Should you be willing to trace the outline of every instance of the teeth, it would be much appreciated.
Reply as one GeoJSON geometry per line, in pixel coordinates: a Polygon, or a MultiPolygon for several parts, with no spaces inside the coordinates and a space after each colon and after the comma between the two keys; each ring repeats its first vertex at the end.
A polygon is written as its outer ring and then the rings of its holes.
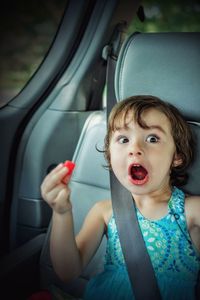
{"type": "Polygon", "coordinates": [[[141,165],[137,164],[138,165],[134,165],[133,164],[132,169],[136,170],[140,169],[138,168],[144,169],[141,165]]]}
{"type": "Polygon", "coordinates": [[[132,164],[131,170],[131,174],[132,178],[138,180],[142,180],[146,177],[147,173],[146,169],[142,166],[139,164],[134,164],[133,166],[132,164]]]}
{"type": "Polygon", "coordinates": [[[133,168],[137,169],[141,167],[140,165],[134,165],[133,168]]]}

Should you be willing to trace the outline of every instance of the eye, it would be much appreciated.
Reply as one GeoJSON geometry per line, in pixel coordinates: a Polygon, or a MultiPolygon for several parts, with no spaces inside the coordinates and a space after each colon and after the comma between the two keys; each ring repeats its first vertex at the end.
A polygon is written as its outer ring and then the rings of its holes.
{"type": "Polygon", "coordinates": [[[120,144],[124,144],[129,142],[129,139],[127,137],[123,136],[119,136],[117,140],[120,144]]]}
{"type": "Polygon", "coordinates": [[[147,142],[150,143],[157,143],[159,141],[159,137],[158,137],[155,135],[149,135],[146,139],[147,142]]]}

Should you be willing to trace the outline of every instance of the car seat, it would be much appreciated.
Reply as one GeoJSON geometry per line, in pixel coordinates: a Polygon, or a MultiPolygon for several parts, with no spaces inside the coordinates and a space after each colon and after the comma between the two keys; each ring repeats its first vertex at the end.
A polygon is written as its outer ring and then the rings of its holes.
{"type": "MultiPolygon", "coordinates": [[[[200,161],[199,157],[200,151],[200,60],[200,33],[146,33],[144,34],[133,34],[126,40],[120,52],[117,63],[115,74],[115,90],[117,102],[132,95],[155,95],[172,104],[178,107],[182,113],[189,122],[196,137],[197,145],[197,154],[194,162],[189,171],[189,179],[188,184],[183,188],[188,192],[200,195],[200,188],[199,181],[200,161]]],[[[92,113],[84,127],[73,159],[77,165],[71,181],[73,211],[74,215],[75,231],[78,232],[85,216],[92,205],[97,201],[110,198],[109,183],[109,172],[103,167],[106,163],[102,153],[95,149],[103,149],[103,142],[106,130],[106,115],[104,111],[100,111],[92,113]]],[[[88,279],[102,269],[106,242],[104,238],[100,247],[95,256],[79,278],[67,285],[60,282],[52,268],[49,255],[49,240],[50,226],[42,252],[40,262],[41,288],[48,288],[52,283],[58,286],[66,292],[78,297],[81,297],[88,279]]]]}
{"type": "MultiPolygon", "coordinates": [[[[105,168],[106,164],[102,151],[106,129],[106,115],[104,111],[96,111],[91,114],[87,120],[82,131],[73,159],[76,164],[76,167],[71,178],[70,187],[72,191],[71,195],[71,199],[73,210],[75,233],[79,231],[86,215],[89,210],[94,204],[96,202],[105,199],[110,199],[109,178],[109,171],[105,168]]],[[[51,288],[51,283],[60,288],[67,293],[77,297],[81,297],[83,293],[86,284],[89,278],[102,270],[106,242],[104,237],[100,247],[95,256],[79,278],[69,283],[71,284],[62,284],[54,272],[51,265],[49,253],[49,241],[50,227],[49,229],[43,249],[40,262],[41,286],[44,289],[51,288]]]]}

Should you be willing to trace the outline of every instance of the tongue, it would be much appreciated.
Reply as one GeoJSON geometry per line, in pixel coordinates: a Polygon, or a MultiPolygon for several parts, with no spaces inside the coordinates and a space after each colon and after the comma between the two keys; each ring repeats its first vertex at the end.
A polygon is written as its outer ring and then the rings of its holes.
{"type": "Polygon", "coordinates": [[[138,180],[143,180],[147,174],[147,171],[141,166],[133,166],[132,169],[132,173],[131,171],[132,175],[132,178],[138,180]]]}

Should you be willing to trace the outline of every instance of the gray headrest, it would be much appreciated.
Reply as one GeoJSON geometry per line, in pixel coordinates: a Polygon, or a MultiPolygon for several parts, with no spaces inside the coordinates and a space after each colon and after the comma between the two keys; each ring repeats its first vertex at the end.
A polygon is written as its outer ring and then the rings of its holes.
{"type": "Polygon", "coordinates": [[[187,120],[197,122],[191,126],[197,141],[197,153],[195,161],[189,170],[189,183],[183,188],[188,192],[195,194],[200,194],[199,176],[200,164],[200,97],[200,33],[145,33],[143,34],[134,34],[129,37],[124,44],[120,52],[117,64],[115,76],[115,89],[117,100],[119,101],[133,95],[154,95],[176,106],[180,110],[187,120]]]}
{"type": "Polygon", "coordinates": [[[146,33],[142,34],[134,34],[129,37],[120,52],[116,70],[115,83],[116,96],[119,101],[130,96],[139,94],[148,95],[154,95],[177,106],[188,120],[200,121],[200,33],[146,33]]]}

